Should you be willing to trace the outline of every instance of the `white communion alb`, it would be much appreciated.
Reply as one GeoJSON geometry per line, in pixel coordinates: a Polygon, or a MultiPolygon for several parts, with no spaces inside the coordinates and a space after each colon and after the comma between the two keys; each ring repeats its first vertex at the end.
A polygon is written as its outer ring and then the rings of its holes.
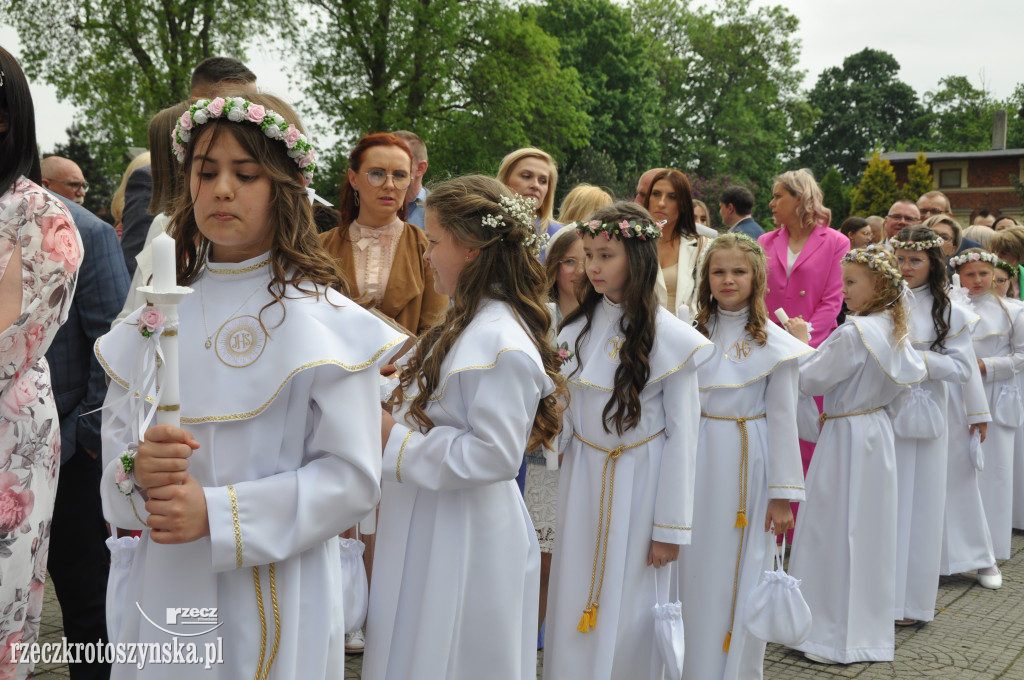
{"type": "MultiPolygon", "coordinates": [[[[204,489],[211,536],[178,545],[154,544],[145,525],[146,511],[139,491],[125,497],[114,482],[116,461],[132,438],[124,405],[104,411],[102,497],[105,516],[113,527],[144,530],[122,598],[121,642],[168,643],[172,641],[221,644],[223,663],[212,666],[150,663],[140,670],[133,664],[115,664],[113,678],[255,677],[262,668],[271,679],[336,678],[344,664],[344,625],[337,535],[369,512],[379,499],[380,443],[379,368],[405,339],[341,294],[321,289],[319,301],[288,288],[284,312],[273,300],[266,289],[270,278],[269,255],[235,264],[209,262],[180,308],[180,352],[181,424],[201,446],[190,456],[188,471],[204,489]],[[202,621],[180,611],[193,608],[206,611],[202,621]]],[[[97,342],[95,351],[111,380],[106,404],[116,404],[125,394],[139,343],[138,310],[97,342]]]]}

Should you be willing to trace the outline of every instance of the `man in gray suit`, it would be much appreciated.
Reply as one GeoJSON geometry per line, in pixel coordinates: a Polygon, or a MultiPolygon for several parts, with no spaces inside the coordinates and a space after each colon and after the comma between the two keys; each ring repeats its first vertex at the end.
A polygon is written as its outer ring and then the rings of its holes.
{"type": "Polygon", "coordinates": [[[751,214],[755,201],[755,197],[749,189],[741,186],[729,186],[723,193],[720,200],[720,213],[724,225],[729,227],[728,233],[741,232],[756,241],[758,237],[764,234],[763,228],[753,220],[751,214]]]}

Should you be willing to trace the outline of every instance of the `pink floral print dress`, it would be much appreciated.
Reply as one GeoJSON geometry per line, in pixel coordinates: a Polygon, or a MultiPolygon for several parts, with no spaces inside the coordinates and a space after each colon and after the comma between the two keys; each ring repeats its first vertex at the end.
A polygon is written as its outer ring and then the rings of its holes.
{"type": "Polygon", "coordinates": [[[40,187],[22,176],[0,199],[0,277],[4,276],[16,247],[21,246],[22,313],[0,336],[0,680],[14,677],[18,669],[12,660],[12,645],[37,641],[43,597],[51,522],[60,460],[60,437],[57,411],[52,392],[49,371],[44,355],[62,323],[67,319],[83,249],[75,224],[63,205],[40,187]]]}

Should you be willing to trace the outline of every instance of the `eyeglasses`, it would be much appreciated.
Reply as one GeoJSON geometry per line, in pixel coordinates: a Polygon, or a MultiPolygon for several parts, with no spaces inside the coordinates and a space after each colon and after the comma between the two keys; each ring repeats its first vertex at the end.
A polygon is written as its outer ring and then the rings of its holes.
{"type": "Polygon", "coordinates": [[[566,270],[576,270],[581,267],[582,263],[578,259],[574,258],[566,258],[561,260],[559,264],[566,270]]]}
{"type": "Polygon", "coordinates": [[[84,193],[88,193],[90,186],[87,182],[71,182],[62,180],[58,180],[63,184],[69,187],[76,192],[80,190],[84,193]]]}
{"type": "Polygon", "coordinates": [[[889,214],[886,218],[896,222],[917,223],[921,221],[919,217],[906,215],[894,214],[889,214]]]}
{"type": "Polygon", "coordinates": [[[1009,283],[1009,278],[994,278],[993,281],[994,285],[1003,285],[1009,283]]]}
{"type": "Polygon", "coordinates": [[[950,242],[953,238],[949,235],[945,234],[936,232],[937,237],[945,242],[950,242]]]}
{"type": "Polygon", "coordinates": [[[384,169],[374,169],[365,173],[370,186],[375,187],[382,187],[390,176],[395,187],[400,190],[408,187],[411,181],[410,173],[403,171],[396,171],[390,175],[384,169]]]}
{"type": "Polygon", "coordinates": [[[901,257],[897,257],[897,261],[900,267],[907,265],[912,269],[918,269],[924,266],[928,263],[928,259],[921,257],[911,257],[907,258],[901,257]]]}
{"type": "Polygon", "coordinates": [[[920,208],[919,211],[923,219],[937,215],[945,214],[945,211],[938,209],[924,208],[920,208]]]}

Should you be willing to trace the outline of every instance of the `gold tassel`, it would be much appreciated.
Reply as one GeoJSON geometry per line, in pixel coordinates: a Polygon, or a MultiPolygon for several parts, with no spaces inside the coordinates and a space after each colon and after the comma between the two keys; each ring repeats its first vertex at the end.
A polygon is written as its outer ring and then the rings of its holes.
{"type": "Polygon", "coordinates": [[[723,646],[723,651],[727,653],[729,652],[731,640],[731,631],[726,635],[723,646]]]}
{"type": "Polygon", "coordinates": [[[736,520],[734,528],[744,528],[748,526],[748,521],[744,512],[745,511],[741,510],[737,512],[736,520]]]}
{"type": "Polygon", "coordinates": [[[589,622],[590,620],[589,614],[592,608],[588,607],[588,608],[584,610],[583,614],[577,628],[578,632],[585,634],[589,632],[590,628],[589,622]]]}
{"type": "Polygon", "coordinates": [[[596,625],[597,616],[598,610],[598,605],[596,602],[590,607],[589,618],[589,629],[593,629],[596,625]]]}

